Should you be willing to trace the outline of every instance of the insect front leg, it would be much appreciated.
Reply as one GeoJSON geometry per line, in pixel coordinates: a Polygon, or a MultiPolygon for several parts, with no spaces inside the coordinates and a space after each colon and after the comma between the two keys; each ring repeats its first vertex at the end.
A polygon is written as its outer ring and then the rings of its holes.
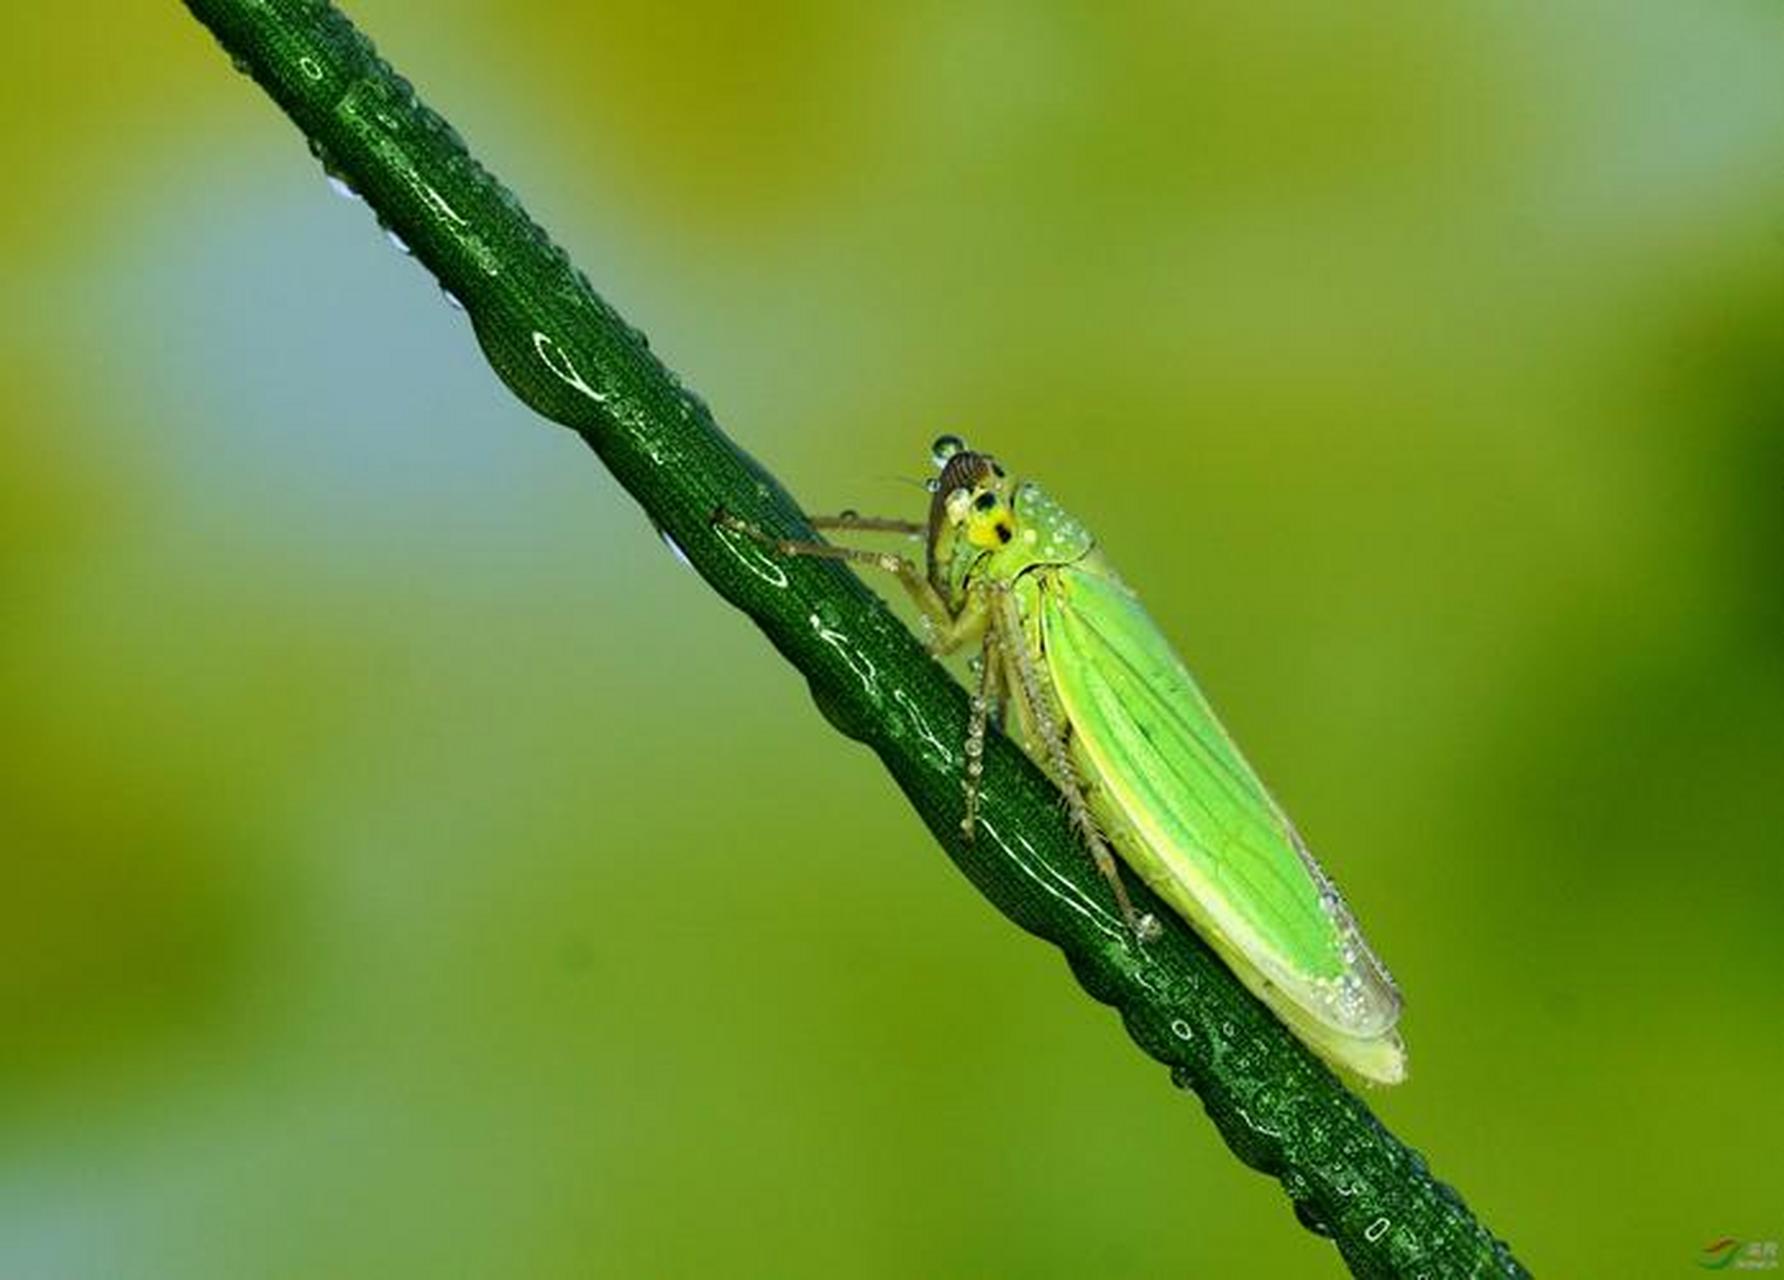
{"type": "Polygon", "coordinates": [[[830,529],[896,533],[914,537],[924,536],[927,532],[927,524],[891,517],[865,516],[852,510],[846,510],[838,514],[809,516],[807,521],[816,529],[830,529]]]}
{"type": "Polygon", "coordinates": [[[1019,715],[1044,757],[1043,762],[1064,796],[1070,820],[1112,893],[1125,922],[1141,942],[1158,937],[1163,929],[1154,915],[1137,913],[1127,893],[1118,864],[1090,809],[1079,776],[1066,746],[1063,727],[1058,723],[1048,692],[1042,687],[1038,660],[1029,645],[1015,600],[1005,583],[992,588],[992,630],[1010,676],[1011,697],[1017,702],[1019,715]]]}
{"type": "MultiPolygon", "coordinates": [[[[900,555],[830,545],[825,543],[775,537],[739,517],[721,510],[712,517],[715,524],[746,536],[784,556],[819,558],[875,567],[895,576],[922,612],[932,629],[930,648],[937,656],[945,655],[971,639],[976,638],[986,624],[982,608],[969,608],[956,615],[913,562],[900,555]]],[[[841,527],[864,528],[858,523],[841,527]]]]}

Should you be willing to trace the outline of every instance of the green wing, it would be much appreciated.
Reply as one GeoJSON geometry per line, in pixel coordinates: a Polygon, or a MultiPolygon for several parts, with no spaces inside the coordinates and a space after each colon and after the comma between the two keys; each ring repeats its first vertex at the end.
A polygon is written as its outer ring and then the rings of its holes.
{"type": "Polygon", "coordinates": [[[1220,723],[1191,676],[1133,594],[1094,556],[1038,577],[1038,640],[1072,734],[1073,755],[1095,785],[1094,798],[1120,852],[1166,901],[1211,939],[1240,976],[1314,1046],[1377,1078],[1399,1078],[1399,1045],[1390,1035],[1401,1005],[1392,981],[1368,948],[1340,897],[1220,723]],[[1365,1042],[1372,1067],[1358,1062],[1352,1041],[1365,1042]]]}

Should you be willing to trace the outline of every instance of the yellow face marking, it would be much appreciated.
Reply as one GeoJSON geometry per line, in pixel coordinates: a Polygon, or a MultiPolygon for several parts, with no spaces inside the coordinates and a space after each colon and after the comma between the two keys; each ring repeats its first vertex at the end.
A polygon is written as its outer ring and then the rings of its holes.
{"type": "Polygon", "coordinates": [[[969,544],[982,549],[997,549],[1011,543],[1017,532],[1015,515],[1000,485],[993,487],[975,487],[973,491],[958,490],[949,502],[950,517],[961,526],[969,544]]]}

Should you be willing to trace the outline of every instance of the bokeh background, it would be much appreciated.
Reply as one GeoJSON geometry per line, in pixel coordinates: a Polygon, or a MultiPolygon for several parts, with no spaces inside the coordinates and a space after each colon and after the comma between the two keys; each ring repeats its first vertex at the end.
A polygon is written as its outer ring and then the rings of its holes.
{"type": "MultiPolygon", "coordinates": [[[[582,445],[508,399],[429,277],[326,185],[299,137],[176,4],[75,0],[11,11],[0,120],[6,170],[0,492],[0,1275],[11,1277],[1339,1275],[1339,1264],[1040,945],[1002,923],[950,869],[869,755],[828,730],[793,673],[671,557],[582,445]]],[[[1374,1105],[1544,1275],[1687,1275],[1709,1240],[1784,1238],[1784,869],[1784,17],[1773,5],[1640,2],[858,5],[355,0],[351,11],[753,451],[815,509],[914,510],[930,437],[953,428],[1045,481],[1099,531],[1345,888],[1407,992],[1413,1079],[1374,1105]]]]}

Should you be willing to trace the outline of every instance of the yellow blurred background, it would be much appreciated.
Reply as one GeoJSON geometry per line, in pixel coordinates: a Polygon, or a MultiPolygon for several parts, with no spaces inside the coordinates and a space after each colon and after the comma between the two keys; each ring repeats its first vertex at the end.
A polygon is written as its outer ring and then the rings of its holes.
{"type": "MultiPolygon", "coordinates": [[[[7,283],[0,458],[0,1277],[96,1277],[1341,1275],[1339,1261],[1074,985],[1056,953],[1003,924],[950,868],[869,755],[834,735],[753,629],[678,567],[580,443],[510,401],[428,276],[325,185],[302,140],[176,3],[16,6],[0,95],[7,283]]],[[[1407,993],[1413,1080],[1371,1102],[1541,1275],[1686,1275],[1709,1240],[1784,1238],[1784,869],[1784,15],[1761,3],[1175,4],[615,5],[517,0],[355,0],[350,11],[751,449],[813,509],[915,510],[930,437],[951,428],[1044,482],[1099,532],[1343,886],[1407,993]]]]}

